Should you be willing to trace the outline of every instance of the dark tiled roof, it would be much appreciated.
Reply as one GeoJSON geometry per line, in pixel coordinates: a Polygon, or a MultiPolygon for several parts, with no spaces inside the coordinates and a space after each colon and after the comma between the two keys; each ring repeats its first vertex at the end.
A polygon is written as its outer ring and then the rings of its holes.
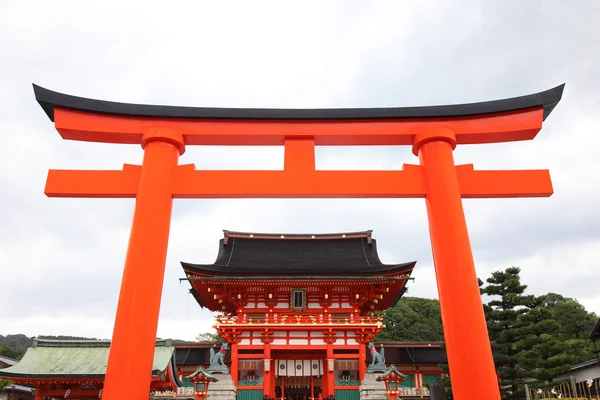
{"type": "Polygon", "coordinates": [[[376,241],[372,239],[370,231],[344,234],[309,235],[287,234],[256,234],[225,231],[225,238],[220,240],[218,257],[213,264],[194,264],[182,262],[185,272],[212,275],[294,275],[330,276],[335,275],[378,275],[411,272],[416,262],[411,262],[400,264],[384,264],[380,261],[377,251],[376,241]]]}

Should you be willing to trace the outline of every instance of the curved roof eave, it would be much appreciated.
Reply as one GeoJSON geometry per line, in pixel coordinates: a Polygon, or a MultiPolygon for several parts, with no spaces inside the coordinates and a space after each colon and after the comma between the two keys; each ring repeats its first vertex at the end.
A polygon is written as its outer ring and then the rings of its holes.
{"type": "MultiPolygon", "coordinates": [[[[196,264],[180,261],[181,265],[186,273],[194,273],[203,274],[209,276],[217,276],[221,277],[238,276],[242,273],[248,276],[271,276],[276,275],[284,279],[288,276],[310,276],[316,278],[340,275],[338,272],[325,272],[317,274],[313,272],[283,274],[279,271],[266,272],[262,271],[250,275],[248,271],[235,270],[225,266],[214,264],[196,264]]],[[[411,273],[418,261],[413,261],[399,264],[382,264],[378,270],[374,272],[364,271],[355,271],[343,274],[350,277],[355,276],[388,276],[395,273],[411,273]]]]}
{"type": "Polygon", "coordinates": [[[563,84],[542,92],[516,97],[490,101],[461,104],[408,107],[370,108],[294,109],[223,108],[215,108],[155,105],[124,103],[99,100],[69,95],[49,90],[33,84],[36,99],[51,120],[54,121],[54,108],[56,107],[78,111],[132,117],[155,118],[248,120],[318,120],[401,119],[447,118],[502,113],[540,107],[544,109],[543,117],[544,121],[561,99],[565,84],[563,84]]]}

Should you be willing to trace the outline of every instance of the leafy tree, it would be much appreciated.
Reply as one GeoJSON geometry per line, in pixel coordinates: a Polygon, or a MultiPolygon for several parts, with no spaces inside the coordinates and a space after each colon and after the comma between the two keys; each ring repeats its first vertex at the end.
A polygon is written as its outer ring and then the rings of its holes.
{"type": "Polygon", "coordinates": [[[13,383],[12,381],[4,379],[0,379],[0,391],[4,390],[7,387],[13,383]]]}
{"type": "Polygon", "coordinates": [[[33,342],[33,338],[28,337],[23,334],[16,334],[12,335],[0,335],[0,346],[5,346],[19,353],[24,354],[27,349],[32,346],[33,342]]]}
{"type": "Polygon", "coordinates": [[[598,318],[597,314],[588,312],[576,299],[566,298],[560,295],[549,293],[543,297],[545,306],[551,310],[553,319],[559,324],[558,337],[564,339],[586,339],[593,328],[598,318]],[[554,297],[554,301],[549,301],[548,298],[554,297]]]}
{"type": "Polygon", "coordinates": [[[0,356],[2,356],[10,358],[15,360],[19,360],[22,356],[23,354],[17,351],[15,351],[7,346],[0,346],[0,356]]]}
{"type": "Polygon", "coordinates": [[[553,294],[537,297],[531,296],[528,312],[520,318],[526,325],[527,335],[516,345],[521,349],[520,360],[523,376],[541,381],[550,382],[557,375],[567,372],[572,365],[592,357],[592,347],[588,340],[580,338],[590,325],[590,316],[592,327],[594,320],[595,314],[588,313],[577,301],[553,294]]]}
{"type": "Polygon", "coordinates": [[[196,341],[203,342],[222,342],[222,338],[221,337],[218,333],[214,332],[203,332],[205,333],[201,333],[196,337],[196,341]]]}
{"type": "Polygon", "coordinates": [[[404,297],[399,300],[395,306],[388,309],[383,315],[383,321],[386,328],[375,338],[380,341],[443,341],[443,331],[441,319],[439,300],[413,297],[404,297]]]}

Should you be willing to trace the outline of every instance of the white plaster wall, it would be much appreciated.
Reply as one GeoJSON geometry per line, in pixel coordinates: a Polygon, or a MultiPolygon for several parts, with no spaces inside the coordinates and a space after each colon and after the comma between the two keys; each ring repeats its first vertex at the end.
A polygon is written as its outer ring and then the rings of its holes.
{"type": "Polygon", "coordinates": [[[290,339],[289,342],[290,345],[308,345],[308,339],[290,339]]]}
{"type": "Polygon", "coordinates": [[[583,368],[573,371],[569,371],[568,373],[558,376],[555,380],[564,379],[569,379],[572,375],[577,382],[585,381],[589,379],[593,379],[600,378],[600,369],[597,363],[596,364],[583,368]]]}

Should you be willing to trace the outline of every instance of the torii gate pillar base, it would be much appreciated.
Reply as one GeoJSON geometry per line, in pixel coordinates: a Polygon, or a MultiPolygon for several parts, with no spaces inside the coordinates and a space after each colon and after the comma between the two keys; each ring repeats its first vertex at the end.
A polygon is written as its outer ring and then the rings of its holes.
{"type": "Polygon", "coordinates": [[[467,373],[453,373],[451,378],[453,395],[457,400],[482,399],[501,399],[479,288],[462,202],[458,179],[453,157],[453,149],[457,143],[453,133],[444,129],[429,132],[425,135],[416,135],[414,151],[418,153],[421,164],[424,168],[427,190],[426,201],[432,247],[448,361],[451,371],[471,371],[467,373]]]}

